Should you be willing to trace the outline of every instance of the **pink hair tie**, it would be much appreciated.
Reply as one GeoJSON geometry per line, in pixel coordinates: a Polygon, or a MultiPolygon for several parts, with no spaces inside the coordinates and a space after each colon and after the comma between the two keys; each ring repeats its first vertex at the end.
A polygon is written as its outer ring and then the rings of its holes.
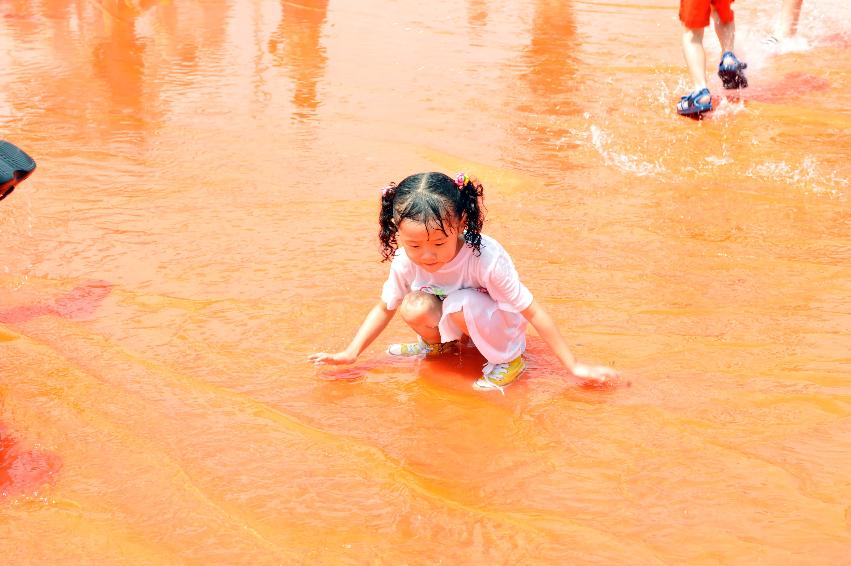
{"type": "Polygon", "coordinates": [[[469,182],[469,178],[464,172],[459,172],[456,176],[455,180],[455,184],[457,185],[459,189],[463,189],[463,187],[469,182]]]}
{"type": "Polygon", "coordinates": [[[392,182],[390,184],[386,186],[381,189],[381,195],[382,197],[386,197],[389,192],[396,187],[396,183],[392,182]]]}

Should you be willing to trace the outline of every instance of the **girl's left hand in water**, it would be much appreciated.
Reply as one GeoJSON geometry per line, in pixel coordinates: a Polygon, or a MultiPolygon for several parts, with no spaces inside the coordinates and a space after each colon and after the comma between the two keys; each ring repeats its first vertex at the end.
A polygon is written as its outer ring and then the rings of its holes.
{"type": "Polygon", "coordinates": [[[618,372],[611,368],[604,366],[591,366],[579,363],[576,363],[572,370],[573,375],[582,379],[593,380],[601,383],[610,381],[619,378],[618,372]]]}
{"type": "Polygon", "coordinates": [[[340,365],[353,363],[356,359],[356,357],[344,351],[342,352],[332,353],[320,352],[308,356],[308,360],[312,362],[315,366],[328,365],[340,365]]]}

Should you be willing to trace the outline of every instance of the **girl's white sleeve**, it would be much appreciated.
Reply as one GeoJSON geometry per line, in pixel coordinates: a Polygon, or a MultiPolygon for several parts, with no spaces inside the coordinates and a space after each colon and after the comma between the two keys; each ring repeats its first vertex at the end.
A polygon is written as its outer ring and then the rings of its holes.
{"type": "Polygon", "coordinates": [[[381,299],[389,310],[395,310],[400,304],[405,295],[409,293],[413,275],[412,265],[409,259],[403,254],[398,253],[392,260],[389,275],[382,288],[381,299]]]}
{"type": "Polygon", "coordinates": [[[520,281],[519,276],[510,258],[506,252],[502,251],[489,266],[483,266],[485,270],[482,277],[489,294],[497,303],[500,309],[509,312],[520,312],[528,308],[532,304],[533,296],[526,286],[520,281]]]}

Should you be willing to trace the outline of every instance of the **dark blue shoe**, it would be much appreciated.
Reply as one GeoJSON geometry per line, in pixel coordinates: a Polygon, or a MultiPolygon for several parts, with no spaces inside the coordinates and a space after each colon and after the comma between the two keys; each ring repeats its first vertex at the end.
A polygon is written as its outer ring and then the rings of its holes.
{"type": "Polygon", "coordinates": [[[688,116],[699,115],[712,110],[712,104],[709,90],[704,88],[685,96],[683,96],[677,106],[677,112],[681,115],[688,116]],[[701,98],[707,98],[707,102],[701,102],[701,98]]]}
{"type": "Polygon", "coordinates": [[[0,140],[0,200],[2,200],[12,192],[16,186],[30,175],[36,167],[36,163],[31,157],[10,142],[0,140]]]}
{"type": "Polygon", "coordinates": [[[740,62],[731,51],[723,52],[719,66],[718,74],[725,89],[737,89],[748,87],[748,82],[743,72],[747,67],[747,63],[740,62]]]}

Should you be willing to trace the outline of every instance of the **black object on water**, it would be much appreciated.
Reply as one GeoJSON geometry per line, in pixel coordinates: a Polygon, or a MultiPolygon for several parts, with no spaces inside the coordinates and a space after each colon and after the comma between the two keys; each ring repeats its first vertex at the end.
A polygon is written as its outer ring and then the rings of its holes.
{"type": "Polygon", "coordinates": [[[748,87],[748,81],[743,71],[748,67],[747,63],[740,62],[732,52],[728,51],[723,53],[719,68],[718,74],[722,81],[724,89],[739,89],[748,87]]]}
{"type": "Polygon", "coordinates": [[[36,164],[34,160],[22,150],[10,142],[0,140],[0,201],[9,195],[17,185],[29,176],[36,169],[36,164]]]}

